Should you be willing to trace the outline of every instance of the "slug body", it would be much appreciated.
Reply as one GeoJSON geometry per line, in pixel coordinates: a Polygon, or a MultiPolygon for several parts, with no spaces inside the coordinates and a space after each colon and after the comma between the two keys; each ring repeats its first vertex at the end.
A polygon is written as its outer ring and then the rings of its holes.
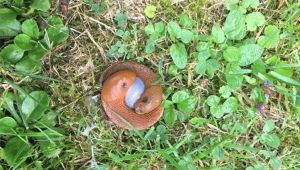
{"type": "Polygon", "coordinates": [[[145,90],[145,91],[142,95],[137,101],[134,106],[136,114],[145,114],[151,112],[152,110],[160,105],[162,100],[162,91],[161,87],[156,85],[157,86],[152,86],[145,90]]]}
{"type": "Polygon", "coordinates": [[[103,86],[102,95],[103,96],[101,96],[104,101],[108,103],[118,101],[125,98],[126,95],[128,90],[133,84],[134,83],[136,78],[136,74],[134,72],[126,70],[122,71],[115,73],[109,77],[110,78],[106,80],[103,86]]]}
{"type": "Polygon", "coordinates": [[[101,98],[102,104],[106,114],[112,121],[121,127],[129,129],[133,127],[138,130],[146,129],[151,126],[156,122],[157,122],[162,115],[163,109],[161,105],[162,97],[162,91],[161,86],[153,84],[156,80],[156,75],[150,69],[143,65],[132,62],[121,62],[113,65],[106,70],[101,77],[103,85],[102,87],[101,98]],[[128,122],[130,125],[129,127],[128,122]]]}

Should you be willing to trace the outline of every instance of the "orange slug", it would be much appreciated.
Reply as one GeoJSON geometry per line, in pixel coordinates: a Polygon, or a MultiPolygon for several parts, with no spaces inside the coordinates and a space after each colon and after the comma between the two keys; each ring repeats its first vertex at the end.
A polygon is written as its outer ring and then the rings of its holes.
{"type": "Polygon", "coordinates": [[[143,65],[134,62],[128,61],[126,62],[120,62],[111,66],[106,70],[104,72],[102,76],[102,84],[101,97],[102,105],[106,113],[111,120],[116,124],[121,127],[129,129],[133,128],[140,130],[148,128],[158,121],[162,115],[163,111],[161,104],[163,93],[160,85],[155,85],[154,83],[157,79],[156,75],[147,67],[143,65]]]}
{"type": "Polygon", "coordinates": [[[162,91],[161,87],[156,85],[157,86],[152,86],[145,90],[145,91],[141,96],[136,102],[134,106],[135,112],[138,114],[144,114],[152,111],[152,110],[160,105],[162,100],[162,91]]]}

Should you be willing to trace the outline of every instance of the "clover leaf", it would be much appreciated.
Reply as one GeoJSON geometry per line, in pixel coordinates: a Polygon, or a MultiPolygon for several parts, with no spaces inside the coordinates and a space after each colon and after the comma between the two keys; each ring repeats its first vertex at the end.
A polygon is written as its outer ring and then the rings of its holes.
{"type": "Polygon", "coordinates": [[[256,9],[259,5],[259,0],[242,0],[241,5],[242,7],[246,9],[246,8],[250,7],[256,9]]]}
{"type": "Polygon", "coordinates": [[[265,133],[261,135],[260,139],[259,139],[262,144],[265,144],[271,147],[276,149],[277,148],[280,146],[280,141],[279,137],[275,134],[271,134],[265,133]]]}
{"type": "Polygon", "coordinates": [[[54,44],[58,44],[66,40],[69,36],[69,29],[65,26],[64,25],[61,19],[57,16],[52,16],[48,21],[48,25],[47,30],[48,36],[50,41],[54,42],[54,44]]]}
{"type": "Polygon", "coordinates": [[[182,69],[186,67],[187,63],[187,52],[185,47],[184,44],[180,43],[175,43],[177,44],[172,44],[169,51],[170,51],[170,54],[173,60],[173,61],[178,68],[182,69]]]}
{"type": "Polygon", "coordinates": [[[239,48],[241,53],[240,65],[242,66],[246,66],[251,64],[253,63],[260,58],[263,52],[263,48],[256,44],[246,44],[248,45],[244,45],[239,48]]]}
{"type": "Polygon", "coordinates": [[[264,31],[264,36],[259,37],[258,42],[259,45],[263,47],[268,49],[273,48],[274,48],[278,45],[280,37],[279,36],[280,32],[278,28],[277,27],[273,25],[270,25],[266,27],[264,31]]]}
{"type": "Polygon", "coordinates": [[[175,122],[177,120],[177,116],[175,112],[173,102],[168,100],[164,100],[166,101],[163,101],[164,113],[164,120],[168,126],[172,126],[175,122]]]}
{"type": "Polygon", "coordinates": [[[19,61],[23,56],[24,51],[17,46],[18,45],[12,44],[7,45],[4,49],[0,52],[0,57],[6,61],[14,64],[15,63],[19,61]]]}
{"type": "Polygon", "coordinates": [[[28,35],[24,34],[20,34],[16,36],[14,40],[14,43],[21,49],[25,51],[27,51],[31,49],[32,49],[35,44],[35,43],[28,35]]]}
{"type": "Polygon", "coordinates": [[[246,16],[247,30],[252,31],[256,31],[256,30],[258,26],[262,26],[265,22],[265,18],[263,14],[259,12],[254,12],[252,13],[251,13],[246,16]]]}
{"type": "Polygon", "coordinates": [[[118,22],[117,23],[118,27],[124,28],[125,27],[127,22],[128,17],[129,16],[125,13],[120,12],[116,14],[114,19],[116,19],[114,20],[118,22]]]}
{"type": "Polygon", "coordinates": [[[181,29],[177,22],[173,21],[172,21],[168,23],[167,26],[167,30],[169,34],[172,41],[174,41],[177,39],[175,38],[180,38],[181,34],[181,29]]]}
{"type": "Polygon", "coordinates": [[[240,49],[234,46],[229,46],[224,50],[223,55],[224,59],[228,62],[239,62],[241,57],[241,53],[240,49]]]}
{"type": "Polygon", "coordinates": [[[144,11],[144,12],[148,18],[153,18],[155,16],[156,8],[156,7],[152,5],[148,5],[148,7],[147,5],[144,11]]]}
{"type": "Polygon", "coordinates": [[[172,102],[177,103],[183,102],[185,100],[189,98],[189,95],[187,91],[183,90],[179,91],[178,91],[173,94],[172,98],[172,102]]]}
{"type": "Polygon", "coordinates": [[[186,29],[182,29],[180,33],[180,38],[183,43],[187,44],[191,42],[194,38],[194,36],[193,32],[190,31],[186,29]]]}
{"type": "Polygon", "coordinates": [[[232,10],[228,15],[225,21],[223,29],[227,38],[231,40],[240,40],[244,38],[246,34],[246,30],[245,17],[239,10],[232,10]]]}
{"type": "Polygon", "coordinates": [[[212,29],[211,35],[212,39],[215,43],[223,43],[225,39],[225,37],[224,32],[220,26],[216,24],[216,25],[213,26],[212,29]]]}
{"type": "Polygon", "coordinates": [[[227,65],[225,69],[225,77],[227,84],[233,91],[239,89],[241,86],[242,88],[243,78],[244,80],[243,75],[242,73],[238,73],[235,71],[241,69],[237,63],[231,63],[227,64],[227,65]]]}
{"type": "Polygon", "coordinates": [[[0,8],[0,39],[3,38],[9,37],[17,35],[20,31],[21,29],[21,25],[19,21],[17,20],[16,19],[17,13],[14,11],[8,8],[0,8]]]}
{"type": "Polygon", "coordinates": [[[193,96],[189,96],[189,97],[181,102],[177,103],[177,106],[178,110],[186,114],[188,114],[194,111],[195,108],[197,103],[197,98],[193,96]]]}
{"type": "Polygon", "coordinates": [[[185,14],[181,14],[179,17],[179,23],[185,28],[191,28],[195,23],[195,21],[191,19],[185,14]]]}
{"type": "Polygon", "coordinates": [[[225,6],[227,9],[228,10],[233,10],[238,8],[238,4],[240,0],[225,0],[225,6]]]}
{"type": "Polygon", "coordinates": [[[31,8],[38,10],[40,10],[46,12],[50,9],[50,5],[51,5],[49,1],[50,0],[33,0],[31,6],[31,8]]]}
{"type": "Polygon", "coordinates": [[[269,120],[265,121],[265,126],[264,124],[263,131],[266,133],[268,133],[275,129],[276,125],[275,127],[275,123],[274,120],[269,120]]]}
{"type": "Polygon", "coordinates": [[[27,35],[34,39],[38,39],[39,35],[39,29],[37,24],[35,20],[31,19],[27,19],[29,20],[25,20],[22,24],[22,32],[27,35]]]}
{"type": "Polygon", "coordinates": [[[0,133],[2,136],[4,132],[4,134],[9,133],[13,133],[13,128],[14,130],[17,126],[17,123],[13,118],[9,117],[4,117],[0,119],[0,133]]]}
{"type": "Polygon", "coordinates": [[[219,104],[220,100],[220,98],[219,97],[215,95],[213,95],[209,96],[206,100],[207,104],[210,106],[215,106],[219,104]]]}
{"type": "Polygon", "coordinates": [[[15,65],[15,70],[20,73],[33,73],[38,71],[42,69],[41,68],[40,60],[36,59],[38,57],[34,55],[28,55],[24,57],[15,65]]]}
{"type": "Polygon", "coordinates": [[[237,110],[238,106],[239,106],[238,101],[235,97],[230,97],[223,103],[222,108],[223,112],[226,113],[232,113],[237,110]]]}

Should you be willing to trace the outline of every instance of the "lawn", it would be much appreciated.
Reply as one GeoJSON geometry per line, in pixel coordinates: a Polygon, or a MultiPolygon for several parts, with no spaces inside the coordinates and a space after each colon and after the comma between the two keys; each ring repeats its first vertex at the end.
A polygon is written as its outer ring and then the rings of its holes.
{"type": "Polygon", "coordinates": [[[300,16],[300,0],[152,0],[115,0],[55,0],[0,0],[0,169],[181,169],[245,169],[249,170],[280,169],[300,169],[300,16]],[[163,90],[163,114],[160,120],[152,126],[145,130],[124,129],[113,123],[106,115],[99,97],[102,87],[101,76],[110,65],[121,61],[134,61],[148,67],[154,71],[163,90]]]}

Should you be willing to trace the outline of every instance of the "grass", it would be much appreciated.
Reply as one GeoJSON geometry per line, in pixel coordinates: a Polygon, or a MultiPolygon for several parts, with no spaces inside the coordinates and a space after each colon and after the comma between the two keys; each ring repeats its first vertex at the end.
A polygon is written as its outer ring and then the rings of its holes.
{"type": "MultiPolygon", "coordinates": [[[[143,29],[148,23],[178,21],[181,13],[187,14],[190,18],[196,21],[195,28],[201,34],[209,34],[212,26],[217,23],[222,25],[228,13],[222,1],[189,0],[178,3],[168,0],[140,1],[101,1],[101,5],[105,10],[98,15],[87,1],[70,0],[68,15],[65,21],[70,29],[70,37],[67,42],[57,47],[43,59],[43,75],[48,75],[43,77],[34,76],[28,81],[13,75],[18,85],[29,86],[35,89],[41,88],[47,91],[51,99],[51,107],[59,112],[57,124],[65,130],[65,140],[60,146],[61,152],[58,157],[49,159],[36,151],[32,153],[26,165],[27,168],[57,169],[247,169],[299,169],[300,142],[299,127],[300,113],[295,111],[295,101],[299,94],[299,87],[289,85],[281,81],[277,81],[272,86],[273,90],[268,102],[265,112],[249,111],[256,108],[257,104],[251,98],[252,90],[256,87],[260,88],[263,82],[256,78],[259,83],[255,85],[248,85],[232,93],[240,103],[238,110],[221,118],[215,118],[210,112],[206,99],[211,95],[220,96],[219,88],[226,83],[224,75],[226,64],[221,62],[219,69],[211,79],[207,76],[199,76],[194,71],[196,65],[195,54],[190,53],[188,67],[171,74],[169,69],[173,63],[169,53],[170,39],[166,38],[158,42],[156,52],[147,55],[144,51],[147,39],[143,29]],[[175,92],[186,89],[191,91],[190,95],[196,97],[198,101],[194,111],[181,120],[177,120],[174,125],[170,126],[162,119],[152,128],[142,131],[130,131],[118,128],[109,121],[99,103],[92,100],[92,96],[99,95],[101,74],[110,64],[123,60],[136,60],[148,66],[158,72],[164,89],[165,99],[170,99],[175,92]],[[273,120],[276,126],[272,133],[277,135],[280,140],[280,146],[275,148],[260,142],[260,138],[264,135],[264,127],[267,120],[273,120]],[[114,17],[119,11],[128,14],[128,19],[124,31],[132,31],[128,40],[122,39],[117,33],[118,27],[114,17]],[[126,48],[126,55],[119,58],[108,56],[108,51],[120,40],[126,48]],[[157,7],[155,18],[151,19],[144,16],[144,9],[149,3],[157,7]],[[192,118],[199,118],[204,123],[192,124],[192,118]]],[[[280,42],[276,48],[264,51],[263,57],[265,62],[274,55],[287,62],[280,66],[291,68],[294,75],[294,80],[299,80],[300,15],[299,2],[295,1],[275,1],[271,0],[262,2],[258,10],[264,14],[268,24],[276,25],[281,31],[280,42]]],[[[5,162],[1,162],[2,152],[1,148],[6,141],[0,137],[0,165],[6,166],[5,162]]],[[[258,31],[249,35],[256,38],[263,34],[264,27],[260,27],[258,31]]],[[[193,43],[187,48],[194,52],[197,44],[193,43]]],[[[1,73],[8,74],[5,70],[0,69],[1,73]]],[[[216,53],[223,49],[216,47],[216,53]]]]}

